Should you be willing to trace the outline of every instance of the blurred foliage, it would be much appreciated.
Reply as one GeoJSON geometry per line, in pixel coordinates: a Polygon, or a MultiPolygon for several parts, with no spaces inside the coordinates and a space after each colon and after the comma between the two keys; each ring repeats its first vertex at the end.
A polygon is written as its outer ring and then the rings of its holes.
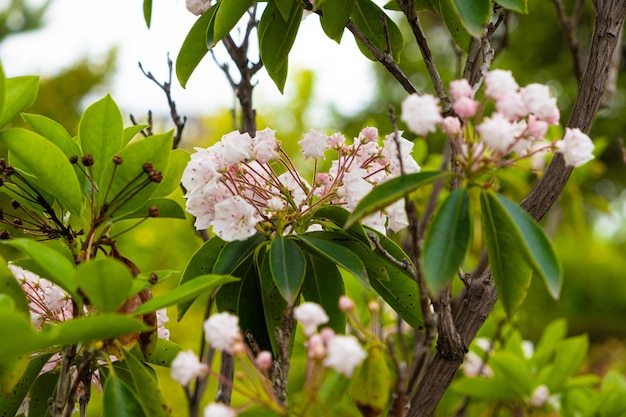
{"type": "Polygon", "coordinates": [[[51,0],[48,0],[40,6],[36,7],[28,5],[27,0],[10,0],[6,5],[4,10],[0,10],[0,43],[9,36],[42,28],[44,15],[50,4],[51,0]]]}

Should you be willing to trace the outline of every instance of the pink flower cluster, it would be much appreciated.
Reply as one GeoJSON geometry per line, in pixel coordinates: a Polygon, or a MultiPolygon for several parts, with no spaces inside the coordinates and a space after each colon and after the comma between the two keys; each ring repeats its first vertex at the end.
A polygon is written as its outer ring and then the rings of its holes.
{"type": "MultiPolygon", "coordinates": [[[[182,183],[186,190],[186,210],[196,217],[195,227],[200,230],[212,227],[213,232],[225,241],[244,240],[261,230],[282,234],[309,230],[310,224],[299,224],[308,212],[323,205],[338,205],[352,211],[359,201],[378,184],[400,174],[418,172],[420,167],[411,156],[413,143],[399,136],[390,135],[381,141],[376,128],[364,128],[350,145],[340,132],[329,136],[314,130],[305,134],[300,142],[304,157],[315,159],[315,164],[312,185],[300,175],[276,138],[274,129],[265,128],[253,138],[246,133],[232,132],[222,137],[220,141],[207,149],[197,148],[183,174],[182,183]],[[324,158],[328,149],[333,149],[337,156],[328,172],[318,172],[318,158],[324,158]],[[274,168],[285,171],[279,175],[274,168]]],[[[408,226],[408,222],[404,208],[405,203],[401,200],[364,220],[364,224],[384,232],[387,227],[396,231],[408,226]]]]}
{"type": "Polygon", "coordinates": [[[540,151],[551,149],[562,154],[567,165],[576,167],[582,165],[592,159],[593,144],[589,137],[578,129],[567,129],[562,140],[547,142],[545,138],[550,125],[558,125],[560,116],[555,97],[552,96],[548,86],[540,84],[531,84],[520,88],[510,71],[496,70],[487,73],[485,80],[485,100],[494,100],[495,110],[487,117],[482,117],[485,103],[480,103],[474,99],[474,90],[465,78],[450,82],[450,93],[452,100],[452,110],[458,115],[442,118],[437,98],[427,95],[410,95],[402,104],[402,118],[412,132],[422,136],[434,131],[439,124],[449,137],[456,142],[461,150],[461,162],[473,172],[491,161],[504,161],[509,154],[514,153],[521,157],[529,156],[540,151]],[[472,125],[476,126],[474,133],[469,129],[472,125]],[[482,120],[471,120],[478,116],[482,120]]]}

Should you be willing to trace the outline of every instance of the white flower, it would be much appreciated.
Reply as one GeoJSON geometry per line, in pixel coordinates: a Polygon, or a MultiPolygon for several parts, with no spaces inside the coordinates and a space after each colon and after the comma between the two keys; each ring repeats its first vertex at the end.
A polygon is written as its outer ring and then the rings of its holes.
{"type": "Polygon", "coordinates": [[[497,112],[503,115],[510,120],[516,120],[521,117],[525,117],[528,113],[528,110],[524,102],[520,93],[516,91],[505,91],[497,100],[495,106],[497,112]]]}
{"type": "Polygon", "coordinates": [[[471,98],[472,94],[473,94],[473,90],[467,79],[461,78],[463,79],[455,80],[450,82],[450,93],[454,100],[458,100],[464,97],[467,98],[471,98]]]}
{"type": "Polygon", "coordinates": [[[521,96],[529,112],[535,114],[540,119],[545,120],[550,118],[556,110],[558,111],[556,104],[556,98],[552,97],[548,86],[540,84],[530,84],[520,90],[521,96]]]}
{"type": "Polygon", "coordinates": [[[238,317],[226,312],[223,313],[213,314],[203,323],[203,329],[205,333],[205,339],[211,346],[217,350],[232,353],[232,349],[234,344],[241,341],[241,336],[238,321],[239,321],[238,317]]]}
{"type": "Polygon", "coordinates": [[[460,120],[456,117],[449,116],[444,119],[442,123],[442,127],[444,131],[448,136],[455,137],[459,137],[462,132],[462,128],[460,120]]]}
{"type": "Polygon", "coordinates": [[[271,160],[279,159],[279,155],[276,151],[276,149],[279,145],[275,138],[275,130],[267,128],[258,132],[252,142],[252,147],[255,159],[260,163],[266,163],[271,160]]]}
{"type": "Polygon", "coordinates": [[[316,330],[318,326],[328,322],[329,318],[322,307],[319,304],[311,302],[305,302],[294,309],[294,316],[302,325],[305,336],[311,336],[316,330]]]}
{"type": "Polygon", "coordinates": [[[180,351],[171,363],[171,377],[185,387],[195,378],[207,371],[207,366],[199,361],[199,360],[195,353],[191,350],[180,351]]]}
{"type": "Polygon", "coordinates": [[[532,407],[538,408],[545,404],[549,397],[550,393],[548,387],[545,385],[540,385],[536,387],[531,396],[530,403],[532,407]]]}
{"type": "Polygon", "coordinates": [[[327,343],[327,356],[323,363],[324,366],[332,368],[338,372],[343,374],[348,377],[351,377],[355,368],[363,362],[367,355],[365,351],[355,337],[351,336],[335,336],[327,343]]]}
{"type": "MultiPolygon", "coordinates": [[[[394,176],[400,175],[400,160],[398,157],[398,146],[395,138],[395,134],[386,135],[383,145],[382,156],[389,162],[389,172],[394,176]]],[[[398,140],[400,150],[400,154],[402,158],[402,167],[405,174],[419,172],[421,168],[414,159],[411,154],[414,144],[413,142],[402,137],[402,131],[397,132],[400,136],[398,140]]]]}
{"type": "Polygon", "coordinates": [[[279,211],[285,208],[286,204],[285,200],[277,196],[271,196],[267,201],[267,208],[270,210],[275,211],[279,211]]]}
{"type": "Polygon", "coordinates": [[[186,8],[187,8],[189,12],[193,13],[195,15],[199,15],[203,13],[210,8],[211,4],[211,0],[186,0],[186,8]]]}
{"type": "Polygon", "coordinates": [[[213,232],[224,240],[229,242],[237,240],[244,240],[252,236],[256,233],[256,224],[261,220],[255,208],[240,196],[233,196],[214,205],[215,213],[215,217],[213,221],[213,232]]]}
{"type": "Polygon", "coordinates": [[[302,152],[306,159],[310,157],[311,158],[324,158],[324,151],[329,147],[328,143],[328,139],[327,135],[313,129],[311,129],[308,133],[304,134],[303,139],[297,143],[302,147],[302,152]]]}
{"type": "Polygon", "coordinates": [[[237,415],[236,411],[230,407],[226,405],[219,403],[210,403],[204,410],[204,417],[236,417],[237,415]]]}
{"type": "Polygon", "coordinates": [[[418,135],[423,136],[430,132],[434,132],[436,128],[443,120],[439,106],[439,99],[427,94],[420,96],[416,94],[412,94],[401,103],[402,111],[401,120],[404,121],[412,132],[418,135]]]}
{"type": "Polygon", "coordinates": [[[489,377],[493,376],[493,373],[490,367],[484,363],[483,359],[475,353],[470,350],[465,356],[462,366],[464,374],[468,377],[475,377],[479,375],[489,377]]]}
{"type": "Polygon", "coordinates": [[[481,134],[481,140],[492,149],[499,152],[504,153],[508,151],[510,146],[515,142],[517,130],[516,126],[499,113],[493,113],[491,118],[485,118],[479,127],[479,130],[481,134]]]}
{"type": "Polygon", "coordinates": [[[555,146],[558,152],[562,154],[567,165],[577,167],[582,165],[594,158],[592,152],[594,148],[593,143],[589,137],[577,128],[572,129],[567,128],[563,139],[556,142],[555,146]]]}
{"type": "Polygon", "coordinates": [[[400,199],[395,202],[389,206],[384,210],[388,217],[388,223],[387,227],[393,231],[397,232],[407,227],[409,223],[407,215],[405,209],[405,203],[404,199],[400,199]]]}
{"type": "Polygon", "coordinates": [[[373,189],[373,185],[363,178],[367,175],[367,171],[361,168],[353,168],[351,171],[346,173],[343,178],[343,183],[337,192],[338,195],[345,198],[346,204],[346,208],[350,210],[354,209],[360,200],[368,194],[373,189]]]}
{"type": "Polygon", "coordinates": [[[310,186],[304,178],[299,177],[297,181],[294,177],[295,172],[287,171],[279,176],[278,180],[289,192],[291,197],[296,205],[302,204],[307,196],[308,189],[310,191],[310,186]],[[302,188],[302,186],[306,187],[306,190],[302,188]]]}
{"type": "Polygon", "coordinates": [[[251,158],[252,139],[248,133],[241,133],[238,131],[233,131],[223,136],[219,143],[220,147],[220,156],[224,164],[229,165],[234,165],[251,158]]]}
{"type": "Polygon", "coordinates": [[[495,70],[487,72],[485,79],[486,88],[485,93],[486,96],[497,100],[505,93],[518,90],[519,86],[513,77],[511,71],[501,70],[495,70]]]}
{"type": "Polygon", "coordinates": [[[183,173],[181,181],[188,193],[192,193],[198,189],[213,181],[217,181],[222,176],[218,171],[221,164],[219,157],[216,153],[212,151],[214,147],[208,149],[196,148],[196,152],[193,154],[183,173]]]}
{"type": "Polygon", "coordinates": [[[157,310],[156,314],[157,316],[157,328],[158,338],[162,339],[169,340],[170,333],[169,330],[164,327],[167,322],[169,322],[169,318],[167,315],[167,311],[166,307],[161,309],[157,310]]]}

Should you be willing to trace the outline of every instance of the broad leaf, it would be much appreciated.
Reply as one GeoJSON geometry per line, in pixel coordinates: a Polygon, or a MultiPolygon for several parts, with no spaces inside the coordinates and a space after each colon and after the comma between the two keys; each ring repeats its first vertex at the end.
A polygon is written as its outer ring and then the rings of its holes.
{"type": "Polygon", "coordinates": [[[289,18],[292,8],[297,7],[301,7],[295,1],[291,0],[274,0],[271,2],[275,3],[282,16],[285,21],[289,18]]]}
{"type": "Polygon", "coordinates": [[[286,20],[280,12],[275,2],[269,2],[263,13],[260,21],[258,30],[259,38],[259,46],[261,59],[268,73],[280,91],[283,91],[286,78],[288,63],[288,56],[295,40],[302,17],[303,12],[301,7],[292,7],[289,15],[286,20]]]}
{"type": "Polygon", "coordinates": [[[67,158],[74,156],[80,156],[81,152],[80,148],[76,142],[61,124],[53,120],[43,116],[35,114],[26,114],[24,112],[21,116],[35,132],[52,142],[60,149],[61,149],[67,158]]]}
{"type": "Polygon", "coordinates": [[[558,299],[562,287],[563,279],[563,273],[561,265],[547,236],[543,230],[527,212],[514,202],[501,195],[497,195],[500,202],[508,212],[515,222],[519,229],[523,238],[523,243],[524,248],[528,254],[528,260],[536,274],[540,276],[549,292],[553,298],[558,299]]]}
{"type": "Polygon", "coordinates": [[[10,297],[13,301],[13,307],[27,316],[29,313],[29,309],[25,294],[18,282],[16,278],[8,268],[5,260],[0,256],[0,295],[4,295],[10,297]]]}
{"type": "Polygon", "coordinates": [[[132,353],[128,353],[125,357],[125,362],[132,378],[136,392],[141,394],[138,398],[143,407],[143,409],[148,416],[155,417],[166,417],[172,415],[172,410],[168,407],[158,386],[154,371],[135,357],[132,353]]]}
{"type": "Polygon", "coordinates": [[[190,77],[200,62],[211,48],[215,45],[213,39],[208,39],[206,35],[210,34],[212,38],[214,21],[215,15],[220,3],[217,3],[200,16],[190,30],[185,39],[178,54],[176,61],[176,75],[182,87],[185,88],[190,77]]]}
{"type": "Polygon", "coordinates": [[[3,102],[0,114],[0,128],[3,127],[16,117],[21,112],[34,103],[38,93],[38,88],[39,78],[34,76],[26,76],[11,78],[4,80],[4,72],[2,75],[4,81],[3,102]]]}
{"type": "Polygon", "coordinates": [[[257,234],[244,241],[235,241],[227,243],[225,247],[223,248],[214,264],[212,273],[216,274],[230,274],[248,260],[252,255],[258,246],[266,240],[266,237],[260,234],[257,234]]]}
{"type": "Polygon", "coordinates": [[[163,174],[163,179],[151,197],[166,197],[176,190],[180,188],[180,184],[183,172],[187,165],[190,159],[190,154],[184,150],[178,149],[170,151],[169,161],[167,165],[167,170],[163,174]]]}
{"type": "MultiPolygon", "coordinates": [[[[1,115],[4,109],[5,96],[6,92],[6,86],[7,82],[5,73],[1,61],[0,63],[0,115],[1,115]]],[[[4,125],[0,125],[0,130],[3,126],[4,125]]]]}
{"type": "Polygon", "coordinates": [[[346,222],[343,228],[348,228],[363,218],[383,209],[398,200],[422,186],[433,182],[447,174],[434,171],[426,172],[415,173],[397,177],[378,185],[359,202],[351,215],[346,222]]]}
{"type": "Polygon", "coordinates": [[[345,27],[351,15],[356,0],[331,0],[329,1],[325,1],[322,7],[322,15],[320,18],[320,22],[324,31],[328,37],[338,42],[340,42],[345,27]]]}
{"type": "Polygon", "coordinates": [[[110,177],[103,177],[105,172],[108,168],[113,166],[112,158],[120,152],[122,146],[123,136],[123,123],[121,113],[117,105],[113,100],[110,95],[106,95],[105,97],[92,104],[86,109],[81,118],[79,125],[79,138],[82,150],[84,155],[92,155],[94,159],[94,165],[90,168],[93,173],[93,178],[95,183],[100,191],[106,189],[110,181],[110,177]]]}
{"type": "Polygon", "coordinates": [[[564,319],[558,319],[546,325],[540,338],[535,347],[533,355],[530,362],[537,369],[542,369],[552,357],[552,355],[558,345],[567,335],[567,321],[564,319]]]}
{"type": "Polygon", "coordinates": [[[454,0],[439,0],[439,13],[452,38],[459,48],[464,51],[468,51],[472,37],[465,25],[455,5],[454,0]]]}
{"type": "MultiPolygon", "coordinates": [[[[45,138],[31,131],[19,128],[5,130],[0,135],[0,143],[4,144],[21,162],[28,171],[37,178],[37,185],[56,198],[62,206],[74,214],[80,215],[82,208],[82,199],[81,188],[75,171],[67,157],[60,148],[45,138]]],[[[48,201],[49,205],[53,203],[48,201]]]]}
{"type": "Polygon", "coordinates": [[[497,0],[496,2],[500,5],[506,9],[512,10],[524,14],[528,14],[528,0],[497,0]]]}
{"type": "Polygon", "coordinates": [[[159,218],[172,218],[185,220],[186,216],[184,210],[177,201],[167,198],[149,198],[142,207],[131,213],[124,215],[123,219],[151,217],[152,210],[157,209],[159,218]]]}
{"type": "Polygon", "coordinates": [[[17,360],[11,361],[0,361],[0,412],[3,415],[12,416],[17,415],[17,411],[28,393],[32,385],[43,367],[47,362],[52,354],[43,354],[30,358],[26,356],[21,357],[17,360]],[[12,376],[6,372],[11,367],[16,370],[19,368],[19,373],[12,376]]]}
{"type": "Polygon", "coordinates": [[[193,299],[204,292],[209,292],[214,290],[224,284],[235,282],[238,278],[227,275],[221,275],[209,274],[196,277],[192,280],[185,283],[174,289],[170,290],[164,294],[155,297],[141,305],[138,309],[133,312],[134,315],[138,315],[156,311],[162,308],[193,299]]]}
{"type": "MultiPolygon", "coordinates": [[[[209,274],[213,272],[214,266],[222,249],[226,246],[226,242],[216,236],[203,244],[194,254],[187,265],[179,283],[181,285],[194,279],[199,276],[209,274]]],[[[194,298],[183,302],[179,302],[177,306],[178,312],[178,321],[181,320],[193,302],[194,298]]]]}
{"type": "Polygon", "coordinates": [[[489,365],[492,369],[495,375],[502,381],[507,381],[509,388],[515,393],[517,397],[530,396],[532,392],[531,387],[531,371],[526,361],[517,355],[510,352],[502,351],[495,354],[489,359],[489,365]]]}
{"type": "Polygon", "coordinates": [[[235,26],[245,13],[253,4],[254,0],[221,0],[218,8],[215,14],[215,18],[213,34],[213,41],[218,42],[227,35],[235,26]]]}
{"type": "Polygon", "coordinates": [[[144,0],[143,3],[143,13],[145,22],[147,27],[150,28],[151,23],[152,11],[152,0],[144,0]]]}
{"type": "MultiPolygon", "coordinates": [[[[272,351],[272,344],[271,340],[275,337],[268,334],[268,330],[272,325],[267,323],[265,317],[263,301],[263,296],[256,268],[251,264],[247,269],[243,270],[241,285],[237,294],[235,311],[231,311],[239,317],[239,324],[244,335],[249,334],[261,350],[272,351]]],[[[218,301],[222,291],[221,289],[216,299],[218,301]]],[[[217,302],[219,308],[221,303],[217,302]]]]}
{"type": "MultiPolygon", "coordinates": [[[[355,25],[377,49],[384,51],[388,49],[388,38],[391,48],[390,54],[397,63],[404,48],[404,40],[401,31],[395,23],[380,7],[370,0],[356,0],[355,4],[352,10],[351,19],[355,25]],[[385,27],[381,21],[381,15],[385,20],[385,27]]],[[[357,41],[357,44],[362,53],[368,58],[374,60],[374,56],[366,49],[364,45],[357,41]]]]}
{"type": "Polygon", "coordinates": [[[481,38],[483,31],[483,26],[487,24],[489,21],[491,6],[491,0],[474,0],[470,1],[464,0],[454,0],[454,4],[465,26],[471,35],[477,38],[481,38]]]}
{"type": "Polygon", "coordinates": [[[555,350],[556,354],[552,371],[548,379],[547,384],[551,392],[559,392],[567,379],[575,374],[581,365],[587,355],[589,344],[587,334],[566,339],[560,342],[555,350]]]}
{"type": "MultiPolygon", "coordinates": [[[[350,216],[350,212],[344,208],[334,205],[329,205],[318,208],[313,215],[313,219],[328,220],[334,223],[337,227],[341,228],[346,224],[348,219],[350,216]]],[[[371,245],[364,228],[360,223],[355,223],[346,230],[367,245],[371,245]]]]}
{"type": "Polygon", "coordinates": [[[272,275],[269,262],[269,257],[265,248],[262,248],[256,257],[256,269],[258,273],[259,291],[260,291],[267,334],[271,344],[272,351],[276,357],[279,355],[279,347],[276,339],[275,328],[282,328],[284,320],[284,314],[288,307],[288,305],[278,289],[272,275]]]}
{"type": "Polygon", "coordinates": [[[123,135],[122,145],[124,146],[134,138],[140,132],[145,129],[151,127],[148,125],[143,124],[140,124],[136,125],[132,125],[124,128],[123,135]]]}
{"type": "Polygon", "coordinates": [[[340,245],[333,242],[315,237],[325,232],[317,232],[298,236],[298,239],[311,249],[314,255],[325,259],[339,266],[352,274],[363,284],[366,289],[369,289],[368,278],[367,272],[362,260],[352,251],[340,245]]]}
{"type": "Polygon", "coordinates": [[[47,372],[38,376],[34,382],[28,394],[30,398],[29,407],[29,416],[35,416],[50,417],[49,411],[48,400],[53,397],[53,393],[55,392],[59,377],[57,372],[47,372]]]}
{"type": "Polygon", "coordinates": [[[74,280],[79,286],[82,291],[87,297],[92,305],[100,312],[114,312],[128,299],[133,281],[133,277],[130,271],[122,262],[109,258],[103,258],[80,264],[76,270],[74,280]]]}
{"type": "Polygon", "coordinates": [[[277,236],[270,245],[269,254],[269,263],[272,276],[276,284],[278,289],[289,305],[293,305],[297,299],[306,271],[306,261],[304,255],[298,245],[292,239],[282,236],[277,236]]]}
{"type": "Polygon", "coordinates": [[[112,339],[120,336],[143,332],[148,330],[143,322],[127,316],[116,314],[104,314],[77,318],[60,323],[54,327],[46,328],[42,334],[47,340],[50,346],[63,346],[100,340],[112,339]]]}
{"type": "Polygon", "coordinates": [[[362,415],[380,415],[387,405],[392,385],[392,379],[384,352],[384,345],[380,343],[378,344],[370,344],[367,348],[367,356],[363,362],[358,368],[350,384],[349,394],[359,410],[368,410],[362,415]]]}
{"type": "Polygon", "coordinates": [[[385,281],[374,279],[370,279],[371,286],[398,315],[413,328],[420,328],[423,324],[423,320],[421,311],[419,291],[416,282],[405,275],[399,275],[398,277],[385,281]]]}
{"type": "Polygon", "coordinates": [[[136,394],[128,384],[120,379],[115,373],[110,372],[105,381],[103,391],[103,413],[104,417],[144,417],[145,413],[136,394]]]}
{"type": "Polygon", "coordinates": [[[343,279],[335,264],[323,258],[315,257],[311,257],[307,263],[307,269],[305,278],[302,287],[302,294],[305,300],[319,304],[322,306],[329,317],[329,322],[324,325],[331,328],[338,334],[343,334],[346,330],[346,314],[339,309],[339,298],[345,294],[345,289],[343,279]]]}
{"type": "Polygon", "coordinates": [[[60,286],[76,299],[80,299],[77,293],[77,284],[74,280],[74,264],[62,254],[50,246],[30,239],[21,238],[1,242],[4,244],[14,248],[29,256],[39,269],[32,271],[60,286]]]}
{"type": "Polygon", "coordinates": [[[452,282],[464,259],[471,240],[471,222],[469,200],[469,194],[466,188],[458,188],[451,193],[437,212],[428,231],[424,245],[424,269],[426,282],[431,291],[436,294],[452,282]]]}
{"type": "Polygon", "coordinates": [[[498,295],[509,318],[523,301],[526,295],[531,279],[531,269],[527,262],[522,236],[514,221],[495,195],[489,191],[483,191],[480,196],[481,206],[481,218],[484,237],[491,270],[498,295]]]}
{"type": "Polygon", "coordinates": [[[148,360],[149,363],[165,367],[171,367],[171,363],[177,355],[182,349],[179,345],[166,339],[158,338],[154,349],[148,360]]]}

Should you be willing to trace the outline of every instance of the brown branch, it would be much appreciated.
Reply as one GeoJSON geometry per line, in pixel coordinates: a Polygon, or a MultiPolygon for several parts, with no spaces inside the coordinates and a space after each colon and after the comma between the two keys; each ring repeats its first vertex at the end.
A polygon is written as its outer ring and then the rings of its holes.
{"type": "Polygon", "coordinates": [[[576,30],[580,20],[584,6],[584,0],[578,0],[574,8],[572,15],[568,16],[565,10],[565,7],[562,0],[553,0],[558,19],[562,27],[565,40],[573,58],[573,68],[576,79],[580,82],[583,73],[581,53],[580,50],[580,43],[577,37],[576,30]]]}
{"type": "MultiPolygon", "coordinates": [[[[594,6],[597,14],[587,68],[581,80],[579,91],[568,125],[570,127],[577,127],[585,132],[589,131],[597,112],[608,75],[610,63],[626,13],[626,3],[622,0],[594,0],[594,6]]],[[[431,416],[440,400],[452,381],[457,370],[462,362],[462,358],[451,356],[449,352],[443,352],[439,344],[437,353],[427,368],[416,393],[411,399],[411,407],[406,417],[420,417],[431,416]]],[[[459,313],[455,316],[454,324],[466,346],[471,342],[497,302],[497,296],[491,275],[488,271],[480,277],[472,280],[466,290],[459,313]]],[[[572,169],[565,166],[563,158],[557,154],[542,177],[521,204],[536,220],[541,219],[556,201],[567,181],[572,169]]]]}

